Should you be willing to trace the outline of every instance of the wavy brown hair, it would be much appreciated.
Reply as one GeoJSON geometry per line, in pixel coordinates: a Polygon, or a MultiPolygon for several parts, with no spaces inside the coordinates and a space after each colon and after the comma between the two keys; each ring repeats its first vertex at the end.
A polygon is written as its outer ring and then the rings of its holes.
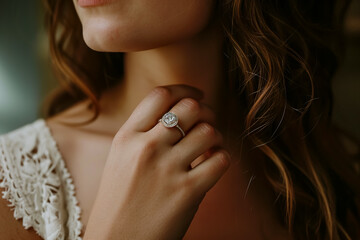
{"type": "MultiPolygon", "coordinates": [[[[331,81],[338,65],[338,59],[342,52],[343,20],[349,1],[343,0],[289,0],[285,1],[271,0],[222,0],[217,7],[221,13],[224,32],[227,40],[224,45],[229,91],[232,91],[232,111],[237,108],[242,120],[242,130],[238,135],[264,156],[263,170],[277,197],[276,205],[284,224],[296,239],[354,239],[359,237],[359,216],[358,207],[360,190],[359,185],[359,174],[354,171],[359,165],[359,161],[347,153],[339,139],[340,132],[331,121],[332,102],[331,81]]],[[[93,102],[94,120],[100,112],[98,101],[103,91],[119,83],[123,72],[122,66],[123,54],[94,52],[86,46],[82,37],[81,24],[76,14],[72,1],[64,0],[46,0],[46,21],[49,34],[51,55],[61,83],[62,87],[52,95],[47,114],[51,116],[62,111],[83,99],[89,99],[93,102]]],[[[229,122],[233,129],[240,124],[229,122]]]]}

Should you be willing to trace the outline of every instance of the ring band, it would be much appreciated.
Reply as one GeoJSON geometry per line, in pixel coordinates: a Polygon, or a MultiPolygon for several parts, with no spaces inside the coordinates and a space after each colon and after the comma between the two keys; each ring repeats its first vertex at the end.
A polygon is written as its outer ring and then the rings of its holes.
{"type": "Polygon", "coordinates": [[[162,122],[163,125],[168,128],[176,127],[181,133],[183,137],[185,137],[185,133],[182,129],[178,124],[178,118],[174,113],[170,112],[168,112],[163,115],[161,119],[159,119],[159,122],[162,122]]]}

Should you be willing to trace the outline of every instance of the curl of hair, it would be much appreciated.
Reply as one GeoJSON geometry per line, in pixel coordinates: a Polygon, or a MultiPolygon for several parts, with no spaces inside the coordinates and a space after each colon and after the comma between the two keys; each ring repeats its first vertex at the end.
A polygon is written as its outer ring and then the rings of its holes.
{"type": "MultiPolygon", "coordinates": [[[[226,67],[229,90],[233,92],[235,106],[243,110],[236,113],[242,116],[244,132],[238,133],[265,157],[263,169],[277,197],[276,206],[284,218],[283,222],[297,239],[349,239],[358,237],[359,217],[358,209],[360,189],[358,185],[360,178],[354,167],[359,161],[348,154],[339,140],[340,131],[331,122],[332,99],[331,80],[338,65],[337,60],[341,51],[343,18],[350,1],[344,0],[290,0],[286,1],[270,0],[222,0],[220,5],[224,32],[227,40],[224,47],[227,58],[226,67]]],[[[92,101],[95,119],[100,111],[98,101],[103,91],[119,83],[123,72],[122,65],[123,57],[122,53],[104,53],[94,52],[86,46],[82,37],[81,25],[71,1],[61,0],[46,0],[46,22],[49,33],[51,55],[63,86],[52,97],[47,113],[51,116],[86,98],[92,101]]],[[[239,123],[230,123],[235,128],[239,123]]]]}

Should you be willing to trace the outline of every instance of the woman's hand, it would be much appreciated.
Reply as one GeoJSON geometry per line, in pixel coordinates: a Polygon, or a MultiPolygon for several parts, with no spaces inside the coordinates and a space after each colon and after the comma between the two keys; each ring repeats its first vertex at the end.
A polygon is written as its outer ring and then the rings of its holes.
{"type": "Polygon", "coordinates": [[[105,166],[100,187],[87,227],[84,238],[88,240],[115,239],[147,240],[172,239],[181,239],[184,235],[206,193],[219,179],[227,169],[230,161],[228,153],[221,148],[222,140],[221,134],[213,127],[215,116],[209,108],[199,102],[203,94],[197,89],[183,85],[173,85],[164,87],[157,87],[139,104],[125,124],[121,128],[113,139],[113,143],[105,166]],[[179,117],[179,125],[187,135],[183,138],[180,131],[176,128],[165,128],[159,120],[169,109],[179,117]],[[191,163],[195,160],[206,159],[192,169],[191,163]]]}

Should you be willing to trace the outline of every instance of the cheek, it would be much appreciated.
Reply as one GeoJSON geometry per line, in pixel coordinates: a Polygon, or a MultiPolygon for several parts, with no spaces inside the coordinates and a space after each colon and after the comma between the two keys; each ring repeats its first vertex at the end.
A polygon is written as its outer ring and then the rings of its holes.
{"type": "Polygon", "coordinates": [[[85,41],[90,48],[98,51],[123,52],[144,50],[163,46],[193,37],[206,27],[213,13],[213,0],[175,0],[155,0],[149,1],[139,0],[133,1],[131,5],[126,8],[114,8],[107,11],[88,13],[79,8],[78,12],[83,26],[83,33],[85,41]]]}

